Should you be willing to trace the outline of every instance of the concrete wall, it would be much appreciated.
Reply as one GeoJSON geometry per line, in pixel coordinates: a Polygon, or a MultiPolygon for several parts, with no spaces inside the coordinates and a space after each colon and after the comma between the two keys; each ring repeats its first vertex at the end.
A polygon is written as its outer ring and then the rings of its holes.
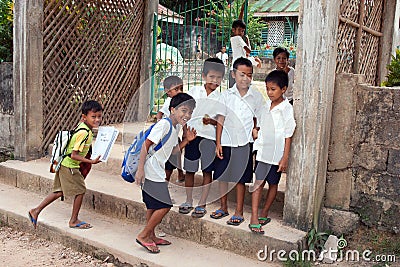
{"type": "Polygon", "coordinates": [[[338,74],[336,80],[332,121],[332,126],[325,197],[323,213],[321,219],[322,228],[331,229],[338,233],[346,233],[356,228],[358,222],[385,230],[399,233],[400,229],[400,171],[400,88],[373,87],[363,83],[363,76],[350,74],[338,74]]]}
{"type": "Polygon", "coordinates": [[[0,152],[7,150],[13,150],[14,146],[14,130],[15,126],[14,119],[13,94],[13,67],[12,63],[7,62],[5,63],[0,63],[0,152]]]}

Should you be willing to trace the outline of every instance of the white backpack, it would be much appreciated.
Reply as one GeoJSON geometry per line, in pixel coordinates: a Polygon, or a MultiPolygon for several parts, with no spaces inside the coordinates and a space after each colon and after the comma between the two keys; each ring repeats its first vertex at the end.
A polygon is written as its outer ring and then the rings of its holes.
{"type": "MultiPolygon", "coordinates": [[[[71,156],[70,155],[66,155],[66,150],[71,139],[74,134],[81,130],[85,130],[89,133],[89,130],[86,128],[80,128],[70,131],[64,130],[58,132],[53,142],[53,146],[52,151],[50,162],[50,173],[54,173],[58,171],[61,165],[62,160],[67,156],[71,156]]],[[[82,142],[86,142],[89,136],[89,134],[88,134],[82,142]]]]}

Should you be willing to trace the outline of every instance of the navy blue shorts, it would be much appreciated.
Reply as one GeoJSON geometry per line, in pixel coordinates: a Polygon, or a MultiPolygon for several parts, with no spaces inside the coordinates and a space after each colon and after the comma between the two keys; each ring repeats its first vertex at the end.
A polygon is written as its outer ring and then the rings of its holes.
{"type": "Polygon", "coordinates": [[[216,146],[215,141],[202,137],[198,136],[188,144],[185,148],[184,166],[184,170],[188,172],[197,172],[199,169],[199,165],[201,162],[201,170],[205,172],[210,172],[214,171],[216,155],[215,150],[216,146]]]}
{"type": "Polygon", "coordinates": [[[160,209],[166,208],[170,208],[172,207],[172,203],[169,192],[168,187],[168,182],[154,182],[150,180],[146,179],[145,179],[142,190],[142,197],[147,209],[157,210],[160,209]]]}
{"type": "Polygon", "coordinates": [[[165,164],[165,169],[167,170],[171,170],[171,171],[178,168],[179,169],[183,168],[182,167],[181,160],[181,153],[177,153],[175,154],[171,154],[170,158],[168,160],[165,164]]]}
{"type": "Polygon", "coordinates": [[[214,179],[219,181],[239,183],[243,184],[252,182],[253,168],[252,143],[239,147],[222,147],[223,151],[223,159],[216,158],[215,162],[215,166],[214,179]]]}
{"type": "Polygon", "coordinates": [[[279,167],[278,165],[272,165],[267,163],[256,161],[255,168],[255,170],[256,180],[260,180],[265,181],[269,184],[271,185],[275,185],[279,184],[282,172],[278,172],[276,171],[280,168],[279,167]]]}

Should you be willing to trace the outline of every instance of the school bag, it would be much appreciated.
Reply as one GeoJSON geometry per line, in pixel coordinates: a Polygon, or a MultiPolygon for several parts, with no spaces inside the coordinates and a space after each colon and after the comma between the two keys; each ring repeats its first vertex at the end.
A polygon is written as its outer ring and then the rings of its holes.
{"type": "Polygon", "coordinates": [[[50,173],[54,173],[58,171],[61,165],[62,160],[67,156],[69,156],[72,154],[65,154],[68,146],[73,135],[79,131],[84,129],[88,133],[84,140],[81,143],[81,144],[87,141],[89,137],[89,130],[86,128],[80,127],[82,128],[76,128],[73,130],[62,130],[58,132],[53,142],[53,146],[52,151],[50,162],[50,173]]]}
{"type": "MultiPolygon", "coordinates": [[[[140,153],[142,146],[145,141],[150,133],[152,129],[157,123],[152,124],[147,130],[142,131],[137,134],[132,143],[126,152],[122,164],[122,168],[121,175],[124,180],[131,183],[135,182],[135,175],[138,168],[140,153]]],[[[168,121],[170,126],[168,132],[156,146],[148,152],[148,158],[152,156],[157,151],[167,142],[171,134],[172,130],[172,121],[168,118],[163,118],[168,121]]]]}

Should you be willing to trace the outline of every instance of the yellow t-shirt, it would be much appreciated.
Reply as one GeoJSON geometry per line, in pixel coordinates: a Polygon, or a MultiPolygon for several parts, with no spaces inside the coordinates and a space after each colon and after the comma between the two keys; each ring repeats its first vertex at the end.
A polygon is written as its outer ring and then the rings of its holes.
{"type": "MultiPolygon", "coordinates": [[[[93,133],[85,123],[81,122],[77,127],[76,129],[82,128],[86,128],[90,131],[83,130],[85,129],[80,130],[74,134],[73,135],[69,144],[67,148],[66,153],[67,155],[71,154],[73,150],[78,151],[79,151],[79,155],[85,157],[88,152],[93,139],[93,133]],[[87,140],[84,143],[84,139],[88,136],[87,140]]],[[[70,157],[66,156],[62,162],[61,165],[69,168],[79,168],[80,161],[74,160],[70,157]]]]}

